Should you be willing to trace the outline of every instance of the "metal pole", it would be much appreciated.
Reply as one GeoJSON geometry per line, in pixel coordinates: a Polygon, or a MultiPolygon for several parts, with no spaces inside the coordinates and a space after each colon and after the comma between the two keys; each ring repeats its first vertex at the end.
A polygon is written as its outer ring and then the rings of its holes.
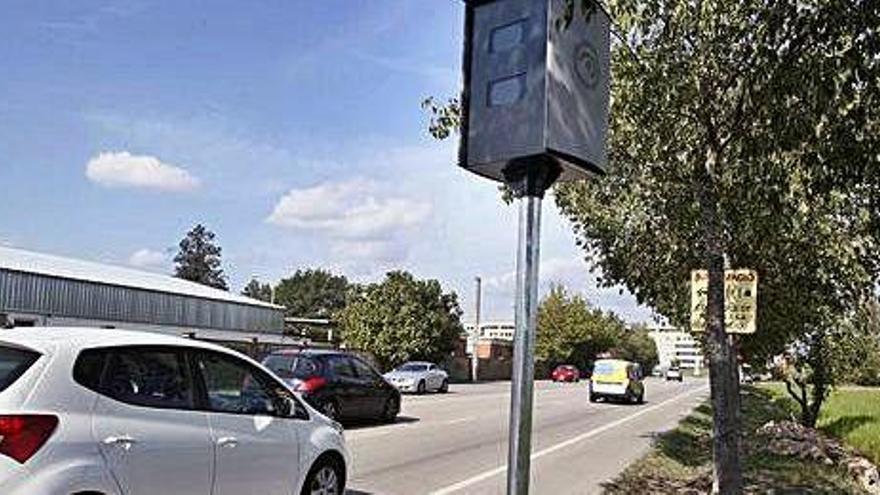
{"type": "Polygon", "coordinates": [[[534,369],[534,352],[538,299],[538,274],[540,239],[541,195],[526,195],[519,198],[519,240],[517,260],[517,299],[515,313],[515,326],[513,376],[511,390],[508,466],[507,475],[507,494],[512,495],[527,495],[529,491],[534,369]]]}
{"type": "Polygon", "coordinates": [[[479,378],[479,358],[477,354],[478,343],[481,332],[480,328],[481,318],[481,277],[475,277],[476,287],[476,291],[475,324],[473,333],[471,337],[471,355],[472,365],[473,381],[477,382],[479,378]]]}

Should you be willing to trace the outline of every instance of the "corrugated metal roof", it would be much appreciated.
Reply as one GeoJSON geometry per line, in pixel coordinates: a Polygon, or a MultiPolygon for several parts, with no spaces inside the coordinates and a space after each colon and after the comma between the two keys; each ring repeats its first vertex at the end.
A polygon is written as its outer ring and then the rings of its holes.
{"type": "Polygon", "coordinates": [[[135,288],[239,304],[278,309],[282,307],[188,281],[165,275],[116,266],[50,255],[0,246],[0,269],[23,272],[103,284],[135,288]]]}

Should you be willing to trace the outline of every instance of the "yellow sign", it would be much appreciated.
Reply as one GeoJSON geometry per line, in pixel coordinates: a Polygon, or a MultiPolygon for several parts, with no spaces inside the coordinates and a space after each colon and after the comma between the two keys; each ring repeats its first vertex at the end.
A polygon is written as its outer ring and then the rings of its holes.
{"type": "MultiPolygon", "coordinates": [[[[727,333],[751,334],[756,332],[757,308],[757,296],[758,276],[756,271],[745,269],[725,271],[725,326],[727,333]]],[[[705,331],[706,325],[706,310],[708,297],[708,272],[704,270],[696,270],[691,272],[691,330],[695,332],[705,331]]]]}

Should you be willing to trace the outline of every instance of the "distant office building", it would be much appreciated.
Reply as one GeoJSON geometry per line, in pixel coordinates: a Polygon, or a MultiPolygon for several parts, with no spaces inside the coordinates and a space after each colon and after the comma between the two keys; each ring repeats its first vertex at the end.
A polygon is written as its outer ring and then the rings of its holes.
{"type": "Polygon", "coordinates": [[[185,336],[226,343],[259,344],[289,344],[291,339],[284,335],[283,307],[168,276],[120,267],[0,247],[0,326],[82,326],[135,329],[185,336]]]}
{"type": "MultiPolygon", "coordinates": [[[[515,325],[513,322],[481,322],[480,325],[479,338],[484,339],[495,339],[512,341],[514,337],[515,325]]],[[[472,323],[464,324],[468,336],[473,334],[475,325],[472,323]]]]}
{"type": "Polygon", "coordinates": [[[702,368],[702,361],[703,357],[700,344],[691,334],[672,327],[658,327],[649,330],[649,334],[657,346],[659,365],[663,368],[669,367],[673,361],[677,361],[682,368],[693,369],[698,367],[702,368]]]}

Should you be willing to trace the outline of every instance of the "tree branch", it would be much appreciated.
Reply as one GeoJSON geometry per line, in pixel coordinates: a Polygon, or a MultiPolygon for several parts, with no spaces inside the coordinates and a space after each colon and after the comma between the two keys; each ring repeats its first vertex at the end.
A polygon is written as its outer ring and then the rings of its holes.
{"type": "Polygon", "coordinates": [[[794,389],[790,380],[786,378],[784,381],[787,391],[792,398],[797,401],[803,411],[809,406],[805,402],[794,389]]]}

